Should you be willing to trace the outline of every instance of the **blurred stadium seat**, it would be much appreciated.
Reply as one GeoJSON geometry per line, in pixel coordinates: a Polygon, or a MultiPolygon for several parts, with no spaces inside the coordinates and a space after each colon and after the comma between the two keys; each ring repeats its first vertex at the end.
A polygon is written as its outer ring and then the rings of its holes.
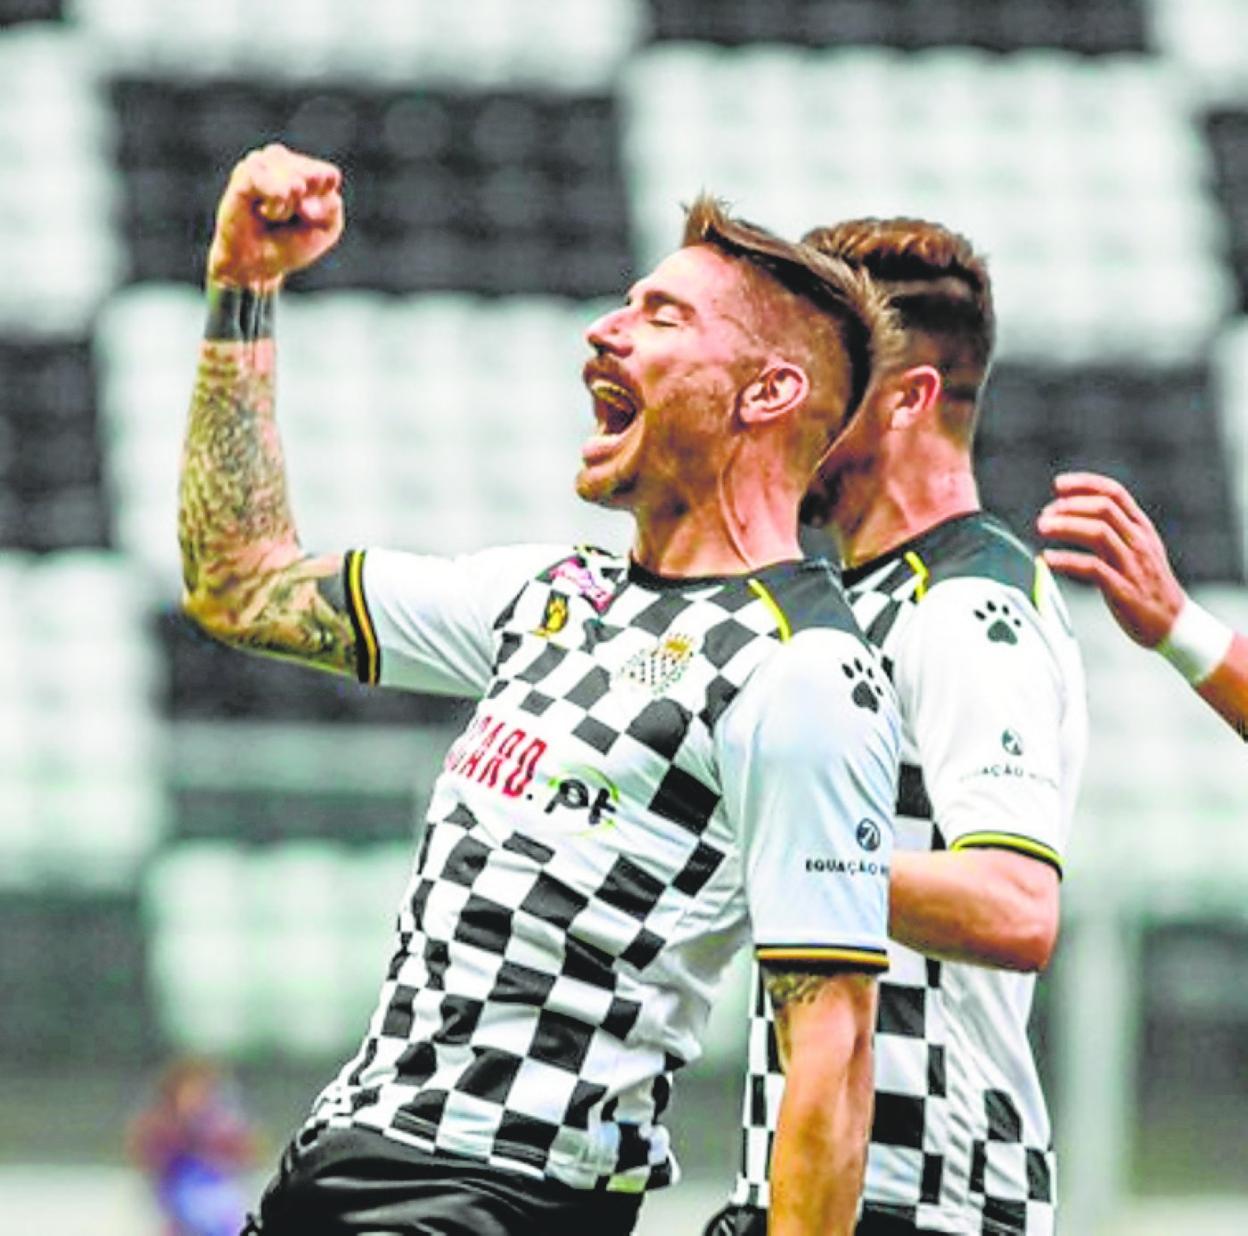
{"type": "Polygon", "coordinates": [[[1248,103],[1248,41],[1245,37],[1248,19],[1240,0],[1147,0],[1145,5],[1152,45],[1182,73],[1186,90],[1203,104],[1237,101],[1241,104],[1248,103]]]}
{"type": "Polygon", "coordinates": [[[86,43],[58,27],[36,22],[0,32],[0,153],[7,171],[0,188],[0,328],[83,335],[91,314],[119,275],[121,249],[110,218],[118,176],[110,157],[109,116],[97,89],[98,65],[86,43]]]}
{"type": "Polygon", "coordinates": [[[762,5],[746,0],[726,0],[711,6],[695,0],[651,0],[656,38],[728,45],[780,42],[821,47],[856,43],[889,46],[909,51],[954,43],[995,52],[1013,52],[1032,47],[1058,47],[1087,54],[1139,51],[1145,47],[1145,15],[1140,0],[1107,0],[1092,7],[1078,0],[1054,0],[1040,5],[1028,0],[870,0],[776,0],[762,5]]]}
{"type": "Polygon", "coordinates": [[[158,843],[166,825],[160,733],[156,724],[155,700],[160,672],[159,650],[144,638],[142,623],[148,593],[142,574],[124,558],[88,551],[68,551],[44,556],[0,555],[5,595],[19,601],[4,630],[9,659],[16,656],[2,713],[6,742],[0,765],[0,793],[5,827],[0,830],[0,886],[130,889],[144,860],[158,843]]]}
{"type": "Polygon", "coordinates": [[[296,842],[264,847],[220,841],[186,843],[170,850],[149,868],[142,889],[143,918],[151,934],[151,985],[154,1003],[174,1044],[190,1051],[247,1056],[277,1052],[321,1060],[347,1049],[359,1037],[376,998],[387,955],[389,924],[377,911],[380,904],[396,906],[412,860],[410,845],[400,843],[366,846],[324,842],[296,842]]]}

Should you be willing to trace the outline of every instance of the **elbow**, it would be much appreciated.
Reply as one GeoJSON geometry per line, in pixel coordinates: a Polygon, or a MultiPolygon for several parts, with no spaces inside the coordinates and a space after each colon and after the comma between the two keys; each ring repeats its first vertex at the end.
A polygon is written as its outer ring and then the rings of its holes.
{"type": "Polygon", "coordinates": [[[244,632],[236,612],[226,605],[202,592],[185,589],[182,595],[179,608],[182,615],[204,634],[222,643],[235,644],[242,642],[244,632]]]}
{"type": "Polygon", "coordinates": [[[1043,972],[1050,964],[1058,938],[1060,914],[1060,877],[1053,867],[1026,856],[1000,852],[985,857],[994,878],[996,908],[988,922],[996,921],[996,929],[988,928],[992,943],[990,965],[1027,973],[1043,972]]]}
{"type": "Polygon", "coordinates": [[[1058,937],[1058,909],[1056,900],[1039,899],[1027,908],[1027,913],[1020,917],[1011,936],[1010,947],[1000,963],[1008,968],[1027,973],[1039,973],[1048,968],[1055,950],[1058,937]]]}

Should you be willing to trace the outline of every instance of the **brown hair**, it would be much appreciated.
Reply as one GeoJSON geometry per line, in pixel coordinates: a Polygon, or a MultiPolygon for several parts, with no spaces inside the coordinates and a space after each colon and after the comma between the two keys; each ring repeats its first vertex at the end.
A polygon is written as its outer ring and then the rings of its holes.
{"type": "Polygon", "coordinates": [[[969,437],[974,427],[975,412],[990,365],[995,341],[995,322],[990,279],[986,263],[965,237],[937,223],[913,218],[860,218],[809,231],[802,241],[869,274],[880,286],[906,337],[907,361],[934,364],[944,379],[944,400],[968,410],[951,417],[951,425],[969,437]]]}
{"type": "Polygon", "coordinates": [[[807,244],[790,242],[757,225],[730,216],[721,202],[703,193],[687,210],[683,246],[710,245],[756,274],[746,285],[759,323],[780,324],[785,339],[801,341],[817,402],[831,401],[837,406],[820,408],[829,421],[823,427],[824,447],[860,406],[875,367],[896,356],[898,342],[896,323],[883,296],[868,278],[841,259],[823,253],[807,244]]]}

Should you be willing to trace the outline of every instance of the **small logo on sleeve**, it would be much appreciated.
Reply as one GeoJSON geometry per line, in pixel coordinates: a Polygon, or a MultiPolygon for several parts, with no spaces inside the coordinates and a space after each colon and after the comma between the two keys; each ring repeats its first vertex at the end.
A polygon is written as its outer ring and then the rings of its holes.
{"type": "Polygon", "coordinates": [[[985,624],[987,636],[990,642],[1016,645],[1019,641],[1018,633],[1022,628],[1022,623],[1008,603],[988,600],[980,607],[973,611],[977,619],[985,624]]]}
{"type": "Polygon", "coordinates": [[[864,851],[873,852],[878,849],[881,842],[881,829],[873,820],[863,818],[858,824],[856,832],[857,842],[864,851]]]}
{"type": "Polygon", "coordinates": [[[851,699],[859,707],[875,712],[879,710],[883,692],[877,680],[874,666],[868,661],[855,657],[852,661],[843,663],[842,669],[851,685],[851,699]]]}
{"type": "Polygon", "coordinates": [[[1001,735],[1001,745],[1006,752],[1014,757],[1023,755],[1025,748],[1022,740],[1016,731],[1006,728],[1001,735]]]}

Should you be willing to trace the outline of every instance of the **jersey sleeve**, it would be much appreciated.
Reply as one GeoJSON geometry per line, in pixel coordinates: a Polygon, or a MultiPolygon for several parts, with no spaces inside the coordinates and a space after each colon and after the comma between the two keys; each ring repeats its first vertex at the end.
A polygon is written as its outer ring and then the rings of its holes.
{"type": "Polygon", "coordinates": [[[1067,823],[1062,778],[1061,728],[1068,687],[1038,611],[1018,589],[984,578],[959,578],[938,584],[920,604],[894,673],[903,711],[909,720],[934,817],[950,849],[1003,848],[1030,855],[1061,870],[1067,823]]]}
{"type": "Polygon", "coordinates": [[[841,631],[813,629],[799,632],[754,674],[723,716],[716,736],[725,806],[741,841],[746,894],[758,960],[795,966],[836,964],[867,971],[887,969],[888,876],[893,842],[892,808],[895,800],[901,728],[892,689],[873,656],[856,638],[841,631]]]}
{"type": "Polygon", "coordinates": [[[376,549],[349,551],[344,566],[347,601],[357,640],[357,674],[362,682],[433,693],[477,697],[485,692],[491,677],[496,654],[496,623],[529,578],[567,552],[567,547],[530,545],[492,549],[456,557],[442,557],[376,549]]]}

